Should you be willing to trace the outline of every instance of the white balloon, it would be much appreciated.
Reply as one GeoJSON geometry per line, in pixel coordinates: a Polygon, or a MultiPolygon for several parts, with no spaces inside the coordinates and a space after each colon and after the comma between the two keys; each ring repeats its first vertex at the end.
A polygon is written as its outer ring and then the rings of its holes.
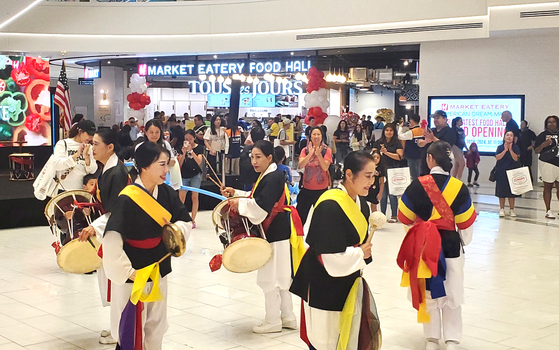
{"type": "Polygon", "coordinates": [[[337,128],[338,125],[341,120],[340,116],[331,115],[330,116],[326,118],[323,124],[324,125],[326,126],[327,130],[327,134],[328,140],[332,140],[332,137],[334,132],[337,128]]]}
{"type": "Polygon", "coordinates": [[[143,83],[140,87],[140,88],[142,92],[140,93],[144,93],[146,92],[148,87],[146,83],[143,83]]]}
{"type": "Polygon", "coordinates": [[[321,96],[325,98],[323,99],[327,99],[327,89],[325,88],[321,88],[317,91],[314,92],[316,92],[318,96],[321,96]]]}

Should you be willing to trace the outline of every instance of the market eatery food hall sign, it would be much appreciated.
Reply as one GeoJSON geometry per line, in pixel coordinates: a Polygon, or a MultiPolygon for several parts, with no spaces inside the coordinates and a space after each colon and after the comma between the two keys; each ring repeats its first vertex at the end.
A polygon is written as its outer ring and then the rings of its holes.
{"type": "Polygon", "coordinates": [[[207,62],[185,63],[159,64],[138,64],[138,74],[144,76],[185,76],[208,75],[221,75],[226,76],[236,74],[294,73],[306,73],[311,66],[311,60],[292,60],[283,62],[277,61],[268,61],[258,62],[254,61],[246,62],[241,61],[229,62],[207,62]]]}

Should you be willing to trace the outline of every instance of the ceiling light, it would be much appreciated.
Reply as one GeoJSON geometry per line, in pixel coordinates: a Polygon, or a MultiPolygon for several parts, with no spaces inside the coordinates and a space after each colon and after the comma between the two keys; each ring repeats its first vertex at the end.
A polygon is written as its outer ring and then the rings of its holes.
{"type": "Polygon", "coordinates": [[[386,51],[387,48],[385,47],[383,47],[383,51],[386,51]]]}
{"type": "Polygon", "coordinates": [[[294,54],[294,52],[290,52],[290,55],[293,56],[294,54]]]}
{"type": "Polygon", "coordinates": [[[107,61],[107,64],[111,64],[111,61],[107,61]]]}
{"type": "Polygon", "coordinates": [[[406,66],[410,63],[406,60],[403,62],[404,66],[406,66]]]}
{"type": "Polygon", "coordinates": [[[2,23],[0,25],[0,29],[4,27],[12,22],[30,10],[35,6],[39,4],[39,3],[44,0],[37,0],[35,1],[13,16],[2,23]]]}
{"type": "Polygon", "coordinates": [[[300,72],[299,72],[295,74],[295,78],[297,81],[301,81],[303,76],[300,72]]]}
{"type": "Polygon", "coordinates": [[[290,81],[285,77],[282,79],[282,83],[285,85],[290,81]]]}
{"type": "Polygon", "coordinates": [[[282,78],[278,76],[275,80],[278,84],[282,82],[282,78]]]}
{"type": "Polygon", "coordinates": [[[406,109],[409,110],[413,109],[412,108],[412,106],[410,105],[406,105],[406,109]]]}
{"type": "Polygon", "coordinates": [[[230,84],[232,83],[232,79],[229,77],[227,77],[224,82],[229,85],[230,84]]]}
{"type": "Polygon", "coordinates": [[[247,77],[243,74],[241,74],[240,77],[239,76],[241,82],[245,82],[246,78],[247,77]]]}
{"type": "Polygon", "coordinates": [[[207,75],[199,75],[199,80],[204,81],[207,79],[207,75]]]}
{"type": "Polygon", "coordinates": [[[157,61],[159,59],[155,58],[154,57],[154,61],[157,61]]]}
{"type": "Polygon", "coordinates": [[[225,79],[221,74],[217,79],[217,80],[219,83],[223,83],[225,80],[225,79]]]}
{"type": "Polygon", "coordinates": [[[257,77],[255,77],[253,81],[254,84],[258,84],[260,81],[261,80],[257,77]]]}
{"type": "Polygon", "coordinates": [[[217,59],[218,56],[217,55],[213,55],[213,58],[216,59],[217,59]]]}
{"type": "Polygon", "coordinates": [[[211,82],[215,82],[216,80],[216,79],[215,75],[210,75],[208,78],[209,81],[211,82]]]}
{"type": "Polygon", "coordinates": [[[249,82],[249,84],[253,83],[253,79],[252,76],[249,75],[246,80],[248,84],[249,82]]]}

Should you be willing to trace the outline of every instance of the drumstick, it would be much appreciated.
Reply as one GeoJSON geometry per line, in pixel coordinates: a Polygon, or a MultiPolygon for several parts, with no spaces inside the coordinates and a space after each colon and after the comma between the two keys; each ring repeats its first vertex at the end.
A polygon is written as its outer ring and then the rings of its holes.
{"type": "Polygon", "coordinates": [[[365,243],[371,243],[372,239],[376,229],[376,226],[372,226],[370,231],[369,234],[369,235],[365,243]]]}
{"type": "Polygon", "coordinates": [[[155,264],[159,264],[167,258],[173,254],[169,252],[170,253],[168,253],[155,264]]]}
{"type": "Polygon", "coordinates": [[[223,188],[225,187],[221,182],[215,171],[206,157],[205,154],[202,153],[203,156],[206,161],[207,164],[210,169],[215,176],[217,180],[221,185],[218,185],[219,188],[223,188]]]}
{"type": "Polygon", "coordinates": [[[218,186],[218,188],[222,189],[223,188],[222,185],[221,185],[212,178],[211,179],[211,175],[209,178],[212,182],[218,186]]]}
{"type": "Polygon", "coordinates": [[[97,250],[96,246],[95,246],[90,237],[88,237],[87,240],[95,250],[97,250]]]}

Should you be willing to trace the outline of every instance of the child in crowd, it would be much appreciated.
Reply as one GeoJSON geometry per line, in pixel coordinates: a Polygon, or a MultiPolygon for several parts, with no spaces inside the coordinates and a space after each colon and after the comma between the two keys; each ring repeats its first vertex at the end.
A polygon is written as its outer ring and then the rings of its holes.
{"type": "Polygon", "coordinates": [[[291,170],[289,167],[284,164],[285,158],[285,151],[283,147],[281,146],[276,146],[274,149],[274,153],[277,166],[278,170],[284,173],[285,178],[286,182],[290,185],[292,185],[292,181],[291,170]]]}
{"type": "Polygon", "coordinates": [[[480,161],[480,156],[477,147],[477,143],[471,143],[469,150],[465,153],[466,162],[466,166],[468,169],[468,182],[467,187],[474,187],[472,186],[480,187],[477,181],[479,177],[478,165],[480,161]],[[475,176],[473,186],[471,182],[472,172],[475,172],[475,176]]]}
{"type": "Polygon", "coordinates": [[[93,193],[96,188],[97,182],[97,178],[96,174],[89,174],[83,177],[83,189],[88,192],[93,194],[93,193]]]}

